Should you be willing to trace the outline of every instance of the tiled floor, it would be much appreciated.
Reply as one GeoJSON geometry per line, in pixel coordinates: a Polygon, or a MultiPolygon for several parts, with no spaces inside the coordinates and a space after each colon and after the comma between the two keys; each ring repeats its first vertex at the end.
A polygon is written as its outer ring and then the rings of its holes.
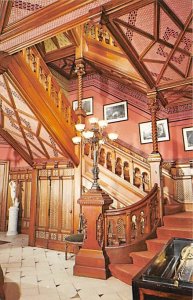
{"type": "Polygon", "coordinates": [[[0,240],[11,242],[0,245],[0,264],[3,270],[5,277],[5,288],[6,300],[58,300],[76,299],[91,300],[99,299],[106,300],[132,300],[132,289],[131,287],[112,277],[107,280],[102,280],[73,276],[73,272],[74,258],[72,257],[66,261],[65,260],[64,252],[53,251],[51,250],[27,246],[27,241],[28,239],[26,235],[19,235],[12,237],[7,237],[5,233],[0,233],[0,240]]]}

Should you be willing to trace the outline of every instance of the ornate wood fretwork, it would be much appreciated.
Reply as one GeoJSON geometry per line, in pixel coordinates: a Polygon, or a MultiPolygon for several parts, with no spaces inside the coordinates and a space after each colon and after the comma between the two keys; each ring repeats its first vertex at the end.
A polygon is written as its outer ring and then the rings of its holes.
{"type": "Polygon", "coordinates": [[[153,92],[154,93],[149,93],[147,94],[148,100],[148,106],[151,114],[152,128],[152,135],[153,149],[153,153],[157,153],[158,151],[158,142],[157,137],[158,139],[157,132],[157,128],[156,119],[157,111],[159,110],[159,106],[157,97],[157,93],[153,92]]]}
{"type": "Polygon", "coordinates": [[[104,237],[104,218],[103,214],[100,214],[97,220],[97,227],[96,225],[97,233],[96,231],[98,243],[100,247],[103,247],[104,237]]]}

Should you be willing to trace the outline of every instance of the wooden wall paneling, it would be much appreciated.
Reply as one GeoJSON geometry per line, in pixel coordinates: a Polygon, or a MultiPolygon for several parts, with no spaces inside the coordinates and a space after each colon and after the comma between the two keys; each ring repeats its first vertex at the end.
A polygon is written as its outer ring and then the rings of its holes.
{"type": "Polygon", "coordinates": [[[38,206],[37,219],[37,224],[38,228],[49,228],[49,223],[50,205],[50,192],[51,186],[50,188],[51,183],[49,179],[45,178],[39,178],[38,183],[38,203],[37,208],[38,206]]]}
{"type": "Polygon", "coordinates": [[[7,200],[8,184],[9,163],[8,161],[0,161],[0,199],[0,231],[5,231],[7,230],[6,221],[7,200]]]}
{"type": "Polygon", "coordinates": [[[30,216],[29,233],[29,244],[30,246],[34,246],[35,244],[35,230],[36,220],[37,204],[37,200],[36,202],[37,196],[37,187],[38,189],[37,183],[38,175],[38,171],[37,169],[33,169],[32,172],[32,176],[31,193],[31,199],[30,212],[30,216]]]}
{"type": "Polygon", "coordinates": [[[51,230],[55,230],[53,231],[58,232],[59,221],[58,217],[59,211],[59,205],[60,201],[59,192],[60,191],[59,186],[59,177],[52,177],[50,183],[51,184],[50,191],[50,201],[49,218],[49,229],[51,230]]]}
{"type": "Polygon", "coordinates": [[[73,210],[74,190],[73,177],[63,177],[62,180],[62,230],[63,232],[68,233],[72,232],[73,228],[73,217],[74,213],[73,210]]]}

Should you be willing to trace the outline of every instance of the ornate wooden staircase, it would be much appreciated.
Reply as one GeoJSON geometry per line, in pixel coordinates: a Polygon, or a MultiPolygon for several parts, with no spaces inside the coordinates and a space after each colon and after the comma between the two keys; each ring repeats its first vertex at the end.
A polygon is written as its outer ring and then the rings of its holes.
{"type": "MultiPolygon", "coordinates": [[[[11,82],[19,93],[24,103],[34,115],[34,119],[38,120],[48,134],[58,146],[63,156],[71,160],[75,165],[79,165],[79,159],[75,152],[75,147],[72,141],[72,138],[75,134],[75,129],[74,125],[77,120],[77,118],[61,88],[53,76],[39,53],[35,47],[26,49],[11,56],[7,60],[6,66],[5,81],[11,82]]],[[[21,124],[21,118],[18,114],[19,108],[13,105],[14,112],[18,117],[18,124],[21,124]]],[[[33,133],[35,137],[39,138],[40,127],[33,133]]],[[[8,132],[9,130],[2,125],[2,132],[8,132]]],[[[20,131],[24,132],[23,127],[20,131]]],[[[33,155],[30,155],[32,159],[33,161],[33,155]]]]}
{"type": "Polygon", "coordinates": [[[175,237],[182,238],[186,238],[193,239],[193,212],[182,212],[176,214],[165,216],[163,217],[163,221],[164,225],[162,227],[158,227],[156,231],[157,238],[146,240],[147,250],[143,251],[133,252],[128,253],[128,255],[131,259],[132,263],[128,264],[122,263],[117,264],[112,262],[109,267],[112,275],[115,277],[128,284],[131,285],[132,279],[143,267],[147,265],[152,258],[160,251],[170,238],[175,237]]]}

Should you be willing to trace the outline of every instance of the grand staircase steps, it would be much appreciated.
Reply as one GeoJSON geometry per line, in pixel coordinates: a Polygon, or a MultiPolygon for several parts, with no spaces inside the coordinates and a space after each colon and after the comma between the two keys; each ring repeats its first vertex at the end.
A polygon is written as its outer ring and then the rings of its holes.
{"type": "Polygon", "coordinates": [[[182,212],[177,214],[164,216],[163,220],[164,226],[157,228],[157,239],[146,240],[147,247],[147,251],[133,252],[128,254],[133,260],[133,264],[110,264],[109,268],[113,276],[130,285],[132,284],[132,279],[138,272],[142,270],[155,255],[160,252],[162,248],[166,245],[170,238],[174,237],[179,238],[193,238],[193,212],[182,212]]]}
{"type": "Polygon", "coordinates": [[[131,284],[132,280],[132,279],[141,269],[141,267],[133,264],[110,264],[109,268],[111,272],[112,275],[122,281],[129,285],[131,284]]]}
{"type": "Polygon", "coordinates": [[[163,220],[164,222],[164,226],[172,227],[176,227],[191,228],[193,229],[193,212],[183,212],[181,213],[175,214],[168,216],[164,216],[163,220]]]}
{"type": "Polygon", "coordinates": [[[146,266],[149,261],[155,256],[156,252],[154,251],[139,251],[141,252],[136,252],[130,253],[130,257],[131,256],[133,260],[133,264],[137,266],[143,267],[146,266]]]}
{"type": "Polygon", "coordinates": [[[172,227],[161,227],[157,229],[157,234],[158,238],[166,239],[170,240],[169,239],[173,237],[184,238],[193,238],[193,233],[192,229],[186,227],[182,228],[172,227]]]}
{"type": "Polygon", "coordinates": [[[171,215],[182,212],[184,209],[183,204],[177,203],[179,204],[165,204],[164,207],[164,215],[171,215]]]}
{"type": "Polygon", "coordinates": [[[154,239],[148,240],[146,242],[148,250],[155,253],[159,253],[163,247],[167,244],[168,240],[169,239],[156,239],[158,238],[154,239]]]}

